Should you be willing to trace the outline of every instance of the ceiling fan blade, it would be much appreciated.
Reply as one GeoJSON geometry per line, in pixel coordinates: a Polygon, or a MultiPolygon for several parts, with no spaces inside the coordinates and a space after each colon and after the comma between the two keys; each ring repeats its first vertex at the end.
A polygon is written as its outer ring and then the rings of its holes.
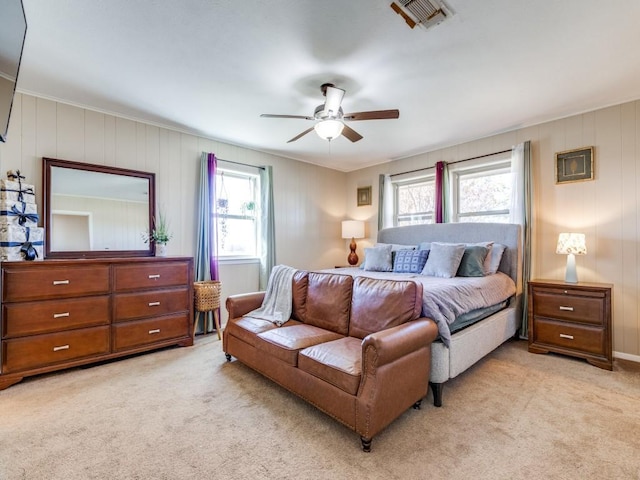
{"type": "Polygon", "coordinates": [[[299,134],[288,141],[287,143],[290,143],[295,141],[315,129],[312,127],[308,129],[299,134]]]}
{"type": "Polygon", "coordinates": [[[344,136],[352,142],[356,142],[362,139],[362,135],[361,135],[351,128],[345,124],[343,129],[342,131],[342,135],[344,136]]]}
{"type": "Polygon", "coordinates": [[[297,119],[314,120],[314,118],[313,117],[298,115],[290,115],[270,114],[261,114],[260,117],[269,118],[284,118],[297,119]]]}
{"type": "Polygon", "coordinates": [[[345,93],[345,90],[331,86],[326,86],[326,92],[325,94],[326,98],[324,110],[325,115],[337,115],[343,98],[345,93]]]}
{"type": "Polygon", "coordinates": [[[370,111],[360,112],[345,114],[343,117],[344,120],[349,120],[351,121],[360,120],[391,119],[395,119],[399,118],[399,110],[395,109],[390,110],[386,110],[370,111]]]}

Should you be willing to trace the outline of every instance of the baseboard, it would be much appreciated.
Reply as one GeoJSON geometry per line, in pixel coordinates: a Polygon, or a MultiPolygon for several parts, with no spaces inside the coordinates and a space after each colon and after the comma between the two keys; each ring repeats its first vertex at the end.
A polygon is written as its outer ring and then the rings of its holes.
{"type": "Polygon", "coordinates": [[[614,350],[613,355],[613,357],[634,362],[640,363],[640,356],[636,355],[633,355],[620,352],[615,352],[614,350]]]}

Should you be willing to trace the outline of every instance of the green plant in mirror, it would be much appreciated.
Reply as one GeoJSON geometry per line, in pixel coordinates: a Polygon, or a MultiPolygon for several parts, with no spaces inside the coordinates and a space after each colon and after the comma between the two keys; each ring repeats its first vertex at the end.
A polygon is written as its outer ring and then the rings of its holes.
{"type": "Polygon", "coordinates": [[[157,218],[153,218],[153,230],[149,233],[143,234],[143,238],[145,243],[152,242],[158,245],[166,245],[172,237],[172,235],[169,230],[169,224],[164,214],[160,212],[157,218]]]}

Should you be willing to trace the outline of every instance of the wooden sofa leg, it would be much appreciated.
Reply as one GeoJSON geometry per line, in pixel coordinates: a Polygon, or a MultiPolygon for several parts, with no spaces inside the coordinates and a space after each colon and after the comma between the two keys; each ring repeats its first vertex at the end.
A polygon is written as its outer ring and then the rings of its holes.
{"type": "Polygon", "coordinates": [[[439,407],[443,406],[442,405],[442,400],[443,384],[441,383],[435,383],[429,382],[430,387],[431,387],[434,398],[434,406],[439,407]]]}
{"type": "Polygon", "coordinates": [[[363,450],[365,452],[369,452],[371,451],[371,447],[372,439],[366,439],[363,437],[361,437],[361,441],[363,450]]]}
{"type": "Polygon", "coordinates": [[[231,356],[230,354],[226,353],[225,354],[225,355],[227,362],[230,362],[232,357],[231,356]]]}

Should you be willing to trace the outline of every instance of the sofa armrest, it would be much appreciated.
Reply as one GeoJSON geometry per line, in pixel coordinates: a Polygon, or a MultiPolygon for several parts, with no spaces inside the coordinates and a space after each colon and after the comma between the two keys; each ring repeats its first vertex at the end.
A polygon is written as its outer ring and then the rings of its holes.
{"type": "Polygon", "coordinates": [[[434,321],[428,318],[420,318],[391,328],[367,335],[363,340],[363,361],[367,363],[367,350],[373,348],[376,353],[376,364],[379,366],[390,363],[401,357],[432,343],[436,338],[438,333],[437,326],[434,321]]]}
{"type": "Polygon", "coordinates": [[[229,314],[229,319],[240,317],[260,307],[261,307],[265,294],[264,290],[261,292],[256,292],[229,296],[226,301],[226,308],[229,314]]]}

